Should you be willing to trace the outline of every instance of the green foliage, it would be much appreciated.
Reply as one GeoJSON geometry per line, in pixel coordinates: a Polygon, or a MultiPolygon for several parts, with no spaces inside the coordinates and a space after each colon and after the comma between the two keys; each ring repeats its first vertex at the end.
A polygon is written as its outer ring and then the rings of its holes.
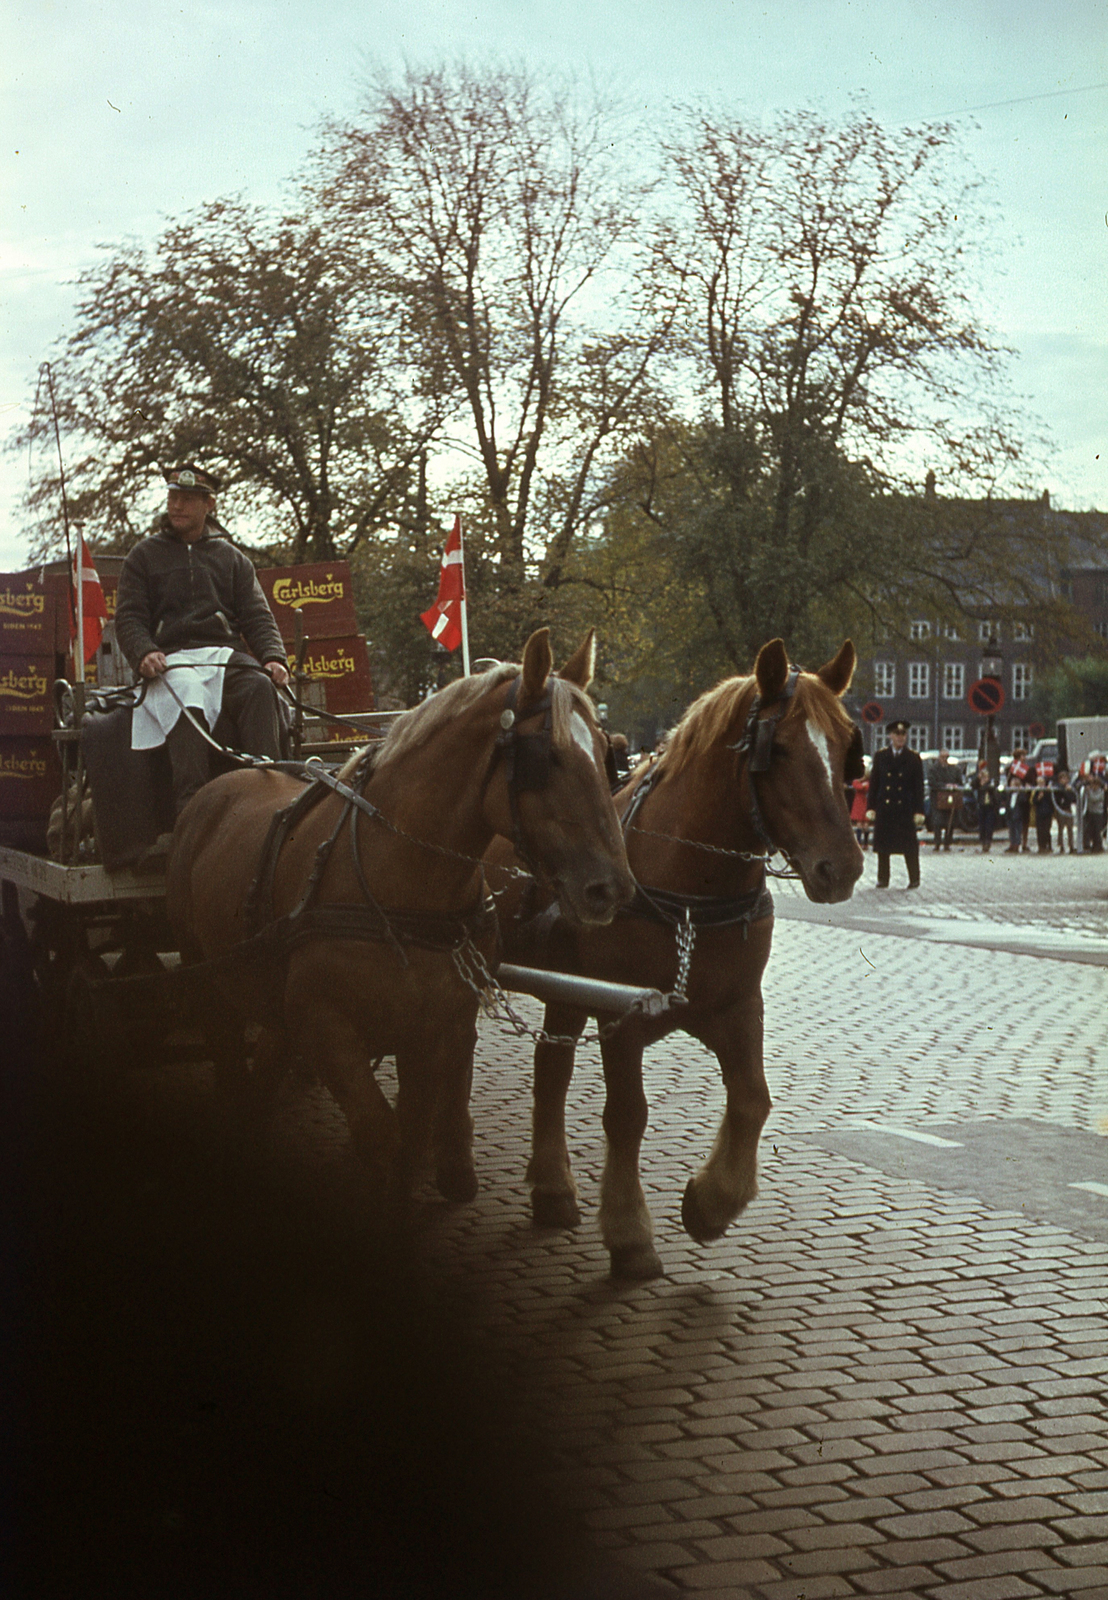
{"type": "Polygon", "coordinates": [[[1059,718],[1108,715],[1108,656],[1087,656],[1082,658],[1067,657],[1051,669],[1039,672],[1033,685],[1031,703],[1031,712],[1051,730],[1059,718]]]}

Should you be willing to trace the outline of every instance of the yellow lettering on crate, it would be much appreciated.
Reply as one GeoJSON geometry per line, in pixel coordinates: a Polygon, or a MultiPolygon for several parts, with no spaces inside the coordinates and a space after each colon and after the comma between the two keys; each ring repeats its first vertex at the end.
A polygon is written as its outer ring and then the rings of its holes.
{"type": "MultiPolygon", "coordinates": [[[[311,653],[306,656],[302,668],[309,678],[341,678],[357,672],[357,664],[353,656],[346,652],[340,650],[333,654],[320,653],[311,653]]],[[[288,657],[290,667],[295,667],[295,653],[290,653],[288,657]]]]}
{"type": "Polygon", "coordinates": [[[21,675],[14,668],[10,669],[0,677],[0,696],[27,700],[42,699],[46,696],[48,685],[48,678],[29,667],[26,673],[21,675]]]}
{"type": "Polygon", "coordinates": [[[273,599],[277,604],[299,610],[306,605],[321,603],[343,598],[345,590],[343,581],[328,574],[326,580],[278,578],[273,585],[273,599]]]}
{"type": "Polygon", "coordinates": [[[42,780],[48,775],[48,763],[45,757],[33,755],[19,756],[12,754],[0,756],[0,777],[24,780],[42,780]]]}
{"type": "Polygon", "coordinates": [[[26,592],[20,593],[9,587],[0,591],[0,615],[12,616],[26,619],[43,615],[45,607],[45,595],[28,584],[26,592]]]}

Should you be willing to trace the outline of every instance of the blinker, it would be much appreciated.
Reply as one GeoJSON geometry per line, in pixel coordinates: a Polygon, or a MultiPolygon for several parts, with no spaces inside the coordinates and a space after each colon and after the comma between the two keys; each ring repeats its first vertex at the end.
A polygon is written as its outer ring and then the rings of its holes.
{"type": "Polygon", "coordinates": [[[749,763],[749,770],[753,773],[761,773],[769,771],[773,739],[777,718],[770,718],[757,723],[753,750],[749,763]]]}
{"type": "Polygon", "coordinates": [[[512,728],[516,720],[514,711],[508,707],[501,713],[500,720],[500,725],[503,730],[507,731],[512,728]]]}
{"type": "Polygon", "coordinates": [[[514,745],[514,760],[513,781],[518,792],[538,792],[546,788],[550,782],[551,764],[551,735],[545,730],[534,734],[517,735],[514,745]]]}

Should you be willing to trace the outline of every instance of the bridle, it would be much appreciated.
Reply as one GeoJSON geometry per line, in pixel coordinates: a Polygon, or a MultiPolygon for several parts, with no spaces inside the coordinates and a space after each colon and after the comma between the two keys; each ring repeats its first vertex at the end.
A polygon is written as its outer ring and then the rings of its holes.
{"type": "Polygon", "coordinates": [[[741,758],[745,755],[747,764],[750,819],[756,836],[770,856],[780,849],[770,836],[761,809],[754,780],[755,775],[767,772],[770,767],[774,735],[795,693],[801,669],[790,665],[787,681],[779,695],[767,699],[756,691],[741,738],[731,747],[741,758]],[[771,715],[763,718],[761,713],[768,708],[776,708],[771,715]]]}

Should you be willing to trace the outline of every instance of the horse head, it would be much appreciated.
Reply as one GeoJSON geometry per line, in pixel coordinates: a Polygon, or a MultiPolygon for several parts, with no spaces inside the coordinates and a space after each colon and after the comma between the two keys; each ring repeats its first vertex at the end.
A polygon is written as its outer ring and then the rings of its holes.
{"type": "Polygon", "coordinates": [[[586,691],[593,674],[595,655],[592,630],[559,675],[554,673],[548,629],[542,628],[529,638],[518,675],[505,685],[496,702],[500,707],[499,761],[485,792],[485,817],[495,831],[514,842],[517,853],[556,896],[567,920],[580,925],[606,924],[633,895],[635,889],[607,779],[608,745],[586,691]]]}
{"type": "Polygon", "coordinates": [[[763,841],[779,848],[799,873],[808,898],[818,903],[834,903],[849,898],[863,869],[863,857],[850,824],[845,785],[854,768],[858,732],[840,702],[851,682],[856,659],[853,643],[848,639],[834,657],[812,674],[791,666],[783,642],[777,638],[762,647],[755,666],[751,691],[745,702],[747,724],[738,745],[739,783],[745,788],[755,824],[766,836],[763,841]]]}

